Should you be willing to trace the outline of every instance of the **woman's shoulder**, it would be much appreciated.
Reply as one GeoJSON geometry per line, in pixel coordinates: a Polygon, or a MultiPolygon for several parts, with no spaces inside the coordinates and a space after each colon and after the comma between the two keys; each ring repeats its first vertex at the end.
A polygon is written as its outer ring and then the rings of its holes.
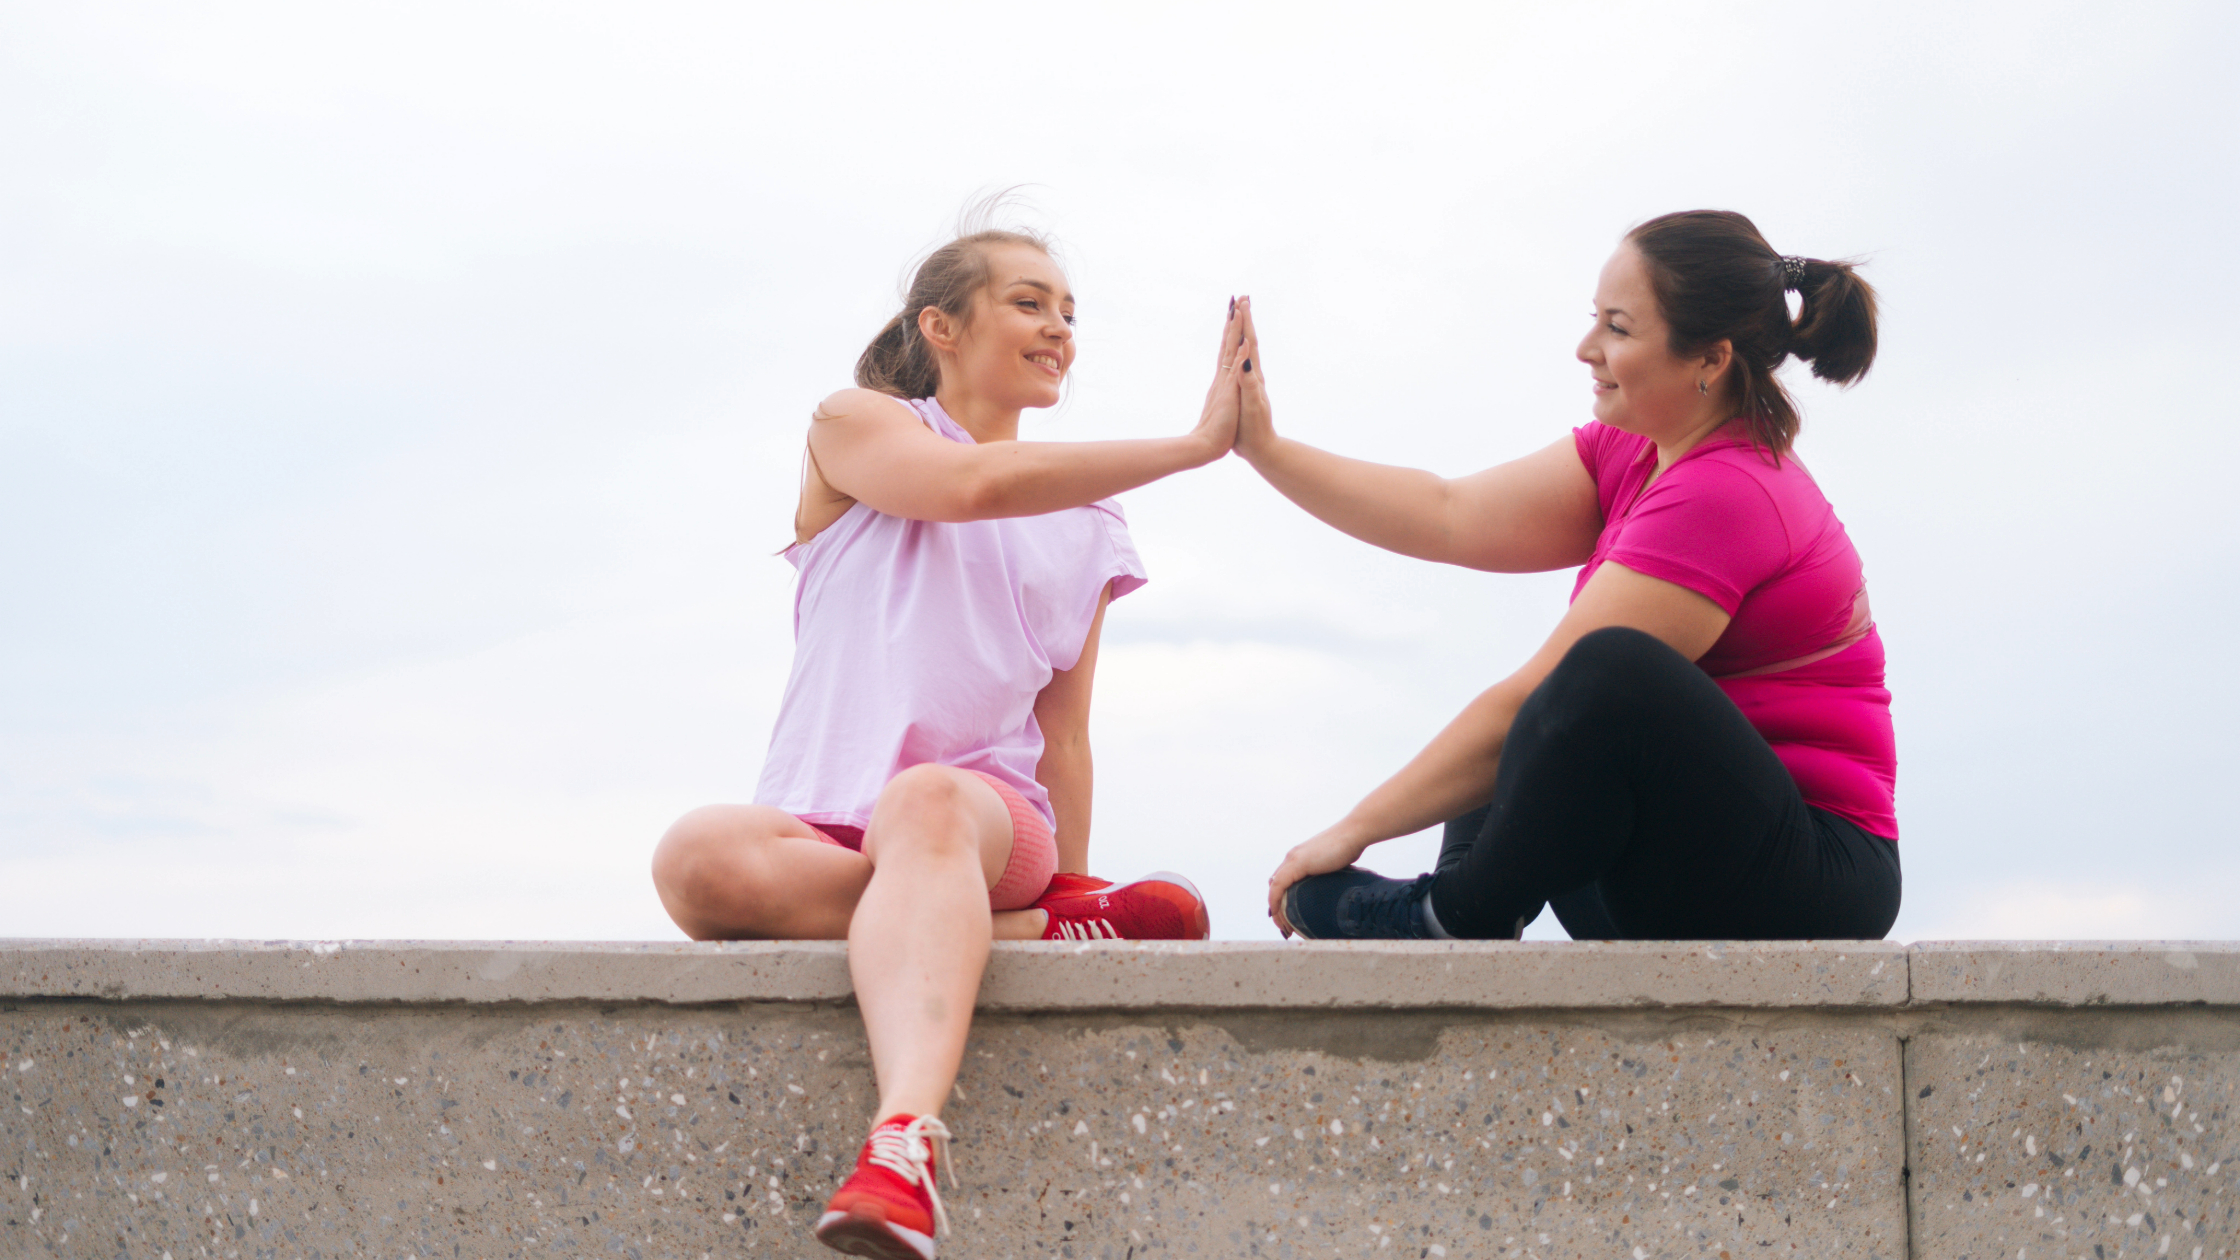
{"type": "Polygon", "coordinates": [[[1739,494],[1745,486],[1785,511],[1827,506],[1825,495],[1805,465],[1791,452],[1777,456],[1763,447],[1747,441],[1725,442],[1672,470],[1676,473],[1693,465],[1689,480],[1699,485],[1720,484],[1739,494]]]}
{"type": "Polygon", "coordinates": [[[911,403],[893,395],[862,387],[848,387],[826,396],[818,405],[812,417],[817,422],[850,421],[892,422],[905,420],[920,421],[919,411],[911,403]]]}
{"type": "Polygon", "coordinates": [[[1644,495],[1639,515],[1660,515],[1699,521],[1718,520],[1722,530],[1785,538],[1794,552],[1815,547],[1842,530],[1832,505],[1804,465],[1789,453],[1776,460],[1771,453],[1746,441],[1699,453],[1676,464],[1644,495]]]}
{"type": "Polygon", "coordinates": [[[1693,452],[1672,465],[1643,495],[1643,507],[1653,505],[1668,509],[1684,503],[1724,514],[1743,512],[1782,515],[1782,507],[1793,495],[1783,493],[1780,472],[1763,452],[1744,444],[1736,447],[1723,444],[1717,448],[1693,452]]]}
{"type": "Polygon", "coordinates": [[[1604,469],[1621,470],[1631,465],[1649,444],[1649,439],[1591,419],[1587,424],[1574,428],[1573,434],[1581,459],[1598,477],[1604,469]]]}

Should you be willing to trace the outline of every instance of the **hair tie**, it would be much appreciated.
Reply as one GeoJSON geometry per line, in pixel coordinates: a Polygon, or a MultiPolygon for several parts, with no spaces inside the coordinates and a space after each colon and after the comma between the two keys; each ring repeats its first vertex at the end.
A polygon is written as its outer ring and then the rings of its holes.
{"type": "Polygon", "coordinates": [[[1805,273],[1808,260],[1800,256],[1780,256],[1779,261],[1783,274],[1785,290],[1800,290],[1805,273]]]}

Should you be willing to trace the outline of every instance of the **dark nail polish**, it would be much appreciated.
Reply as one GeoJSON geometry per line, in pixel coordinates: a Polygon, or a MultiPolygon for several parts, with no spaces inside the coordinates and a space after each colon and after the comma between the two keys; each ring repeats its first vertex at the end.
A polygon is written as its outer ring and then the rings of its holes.
{"type": "Polygon", "coordinates": [[[1243,371],[1249,374],[1252,370],[1252,364],[1250,359],[1246,358],[1243,362],[1243,371]]]}
{"type": "Polygon", "coordinates": [[[1229,299],[1228,310],[1229,318],[1233,319],[1235,315],[1237,307],[1237,299],[1233,296],[1229,299]]]}

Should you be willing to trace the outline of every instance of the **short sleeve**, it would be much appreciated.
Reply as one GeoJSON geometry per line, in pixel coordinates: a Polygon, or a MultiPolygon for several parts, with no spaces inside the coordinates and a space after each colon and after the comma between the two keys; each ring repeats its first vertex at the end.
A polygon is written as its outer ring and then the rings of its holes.
{"type": "Polygon", "coordinates": [[[1595,421],[1574,429],[1575,448],[1586,470],[1595,482],[1600,510],[1606,522],[1616,516],[1627,473],[1647,444],[1646,440],[1595,421]]]}
{"type": "Polygon", "coordinates": [[[1070,670],[1078,664],[1101,595],[1108,589],[1115,600],[1147,584],[1147,576],[1118,504],[1110,499],[1036,519],[1064,525],[1044,537],[1059,544],[1057,551],[1048,555],[1049,590],[1034,598],[1030,618],[1036,640],[1053,670],[1070,670]]]}
{"type": "Polygon", "coordinates": [[[1115,600],[1147,584],[1147,573],[1139,554],[1133,544],[1124,514],[1116,501],[1108,499],[1093,505],[1102,511],[1105,531],[1113,552],[1106,571],[1111,590],[1111,599],[1115,600]]]}
{"type": "Polygon", "coordinates": [[[1779,573],[1790,560],[1791,544],[1782,516],[1771,497],[1750,473],[1718,458],[1703,458],[1680,462],[1644,493],[1627,518],[1619,536],[1605,552],[1604,559],[1703,594],[1732,617],[1750,592],[1779,573]]]}

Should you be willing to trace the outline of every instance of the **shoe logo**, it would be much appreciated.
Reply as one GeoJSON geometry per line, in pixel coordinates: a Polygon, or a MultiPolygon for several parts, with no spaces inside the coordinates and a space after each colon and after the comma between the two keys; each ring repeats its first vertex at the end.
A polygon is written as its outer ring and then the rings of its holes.
{"type": "Polygon", "coordinates": [[[1099,895],[1099,909],[1105,909],[1109,907],[1110,899],[1108,896],[1099,895]]]}

